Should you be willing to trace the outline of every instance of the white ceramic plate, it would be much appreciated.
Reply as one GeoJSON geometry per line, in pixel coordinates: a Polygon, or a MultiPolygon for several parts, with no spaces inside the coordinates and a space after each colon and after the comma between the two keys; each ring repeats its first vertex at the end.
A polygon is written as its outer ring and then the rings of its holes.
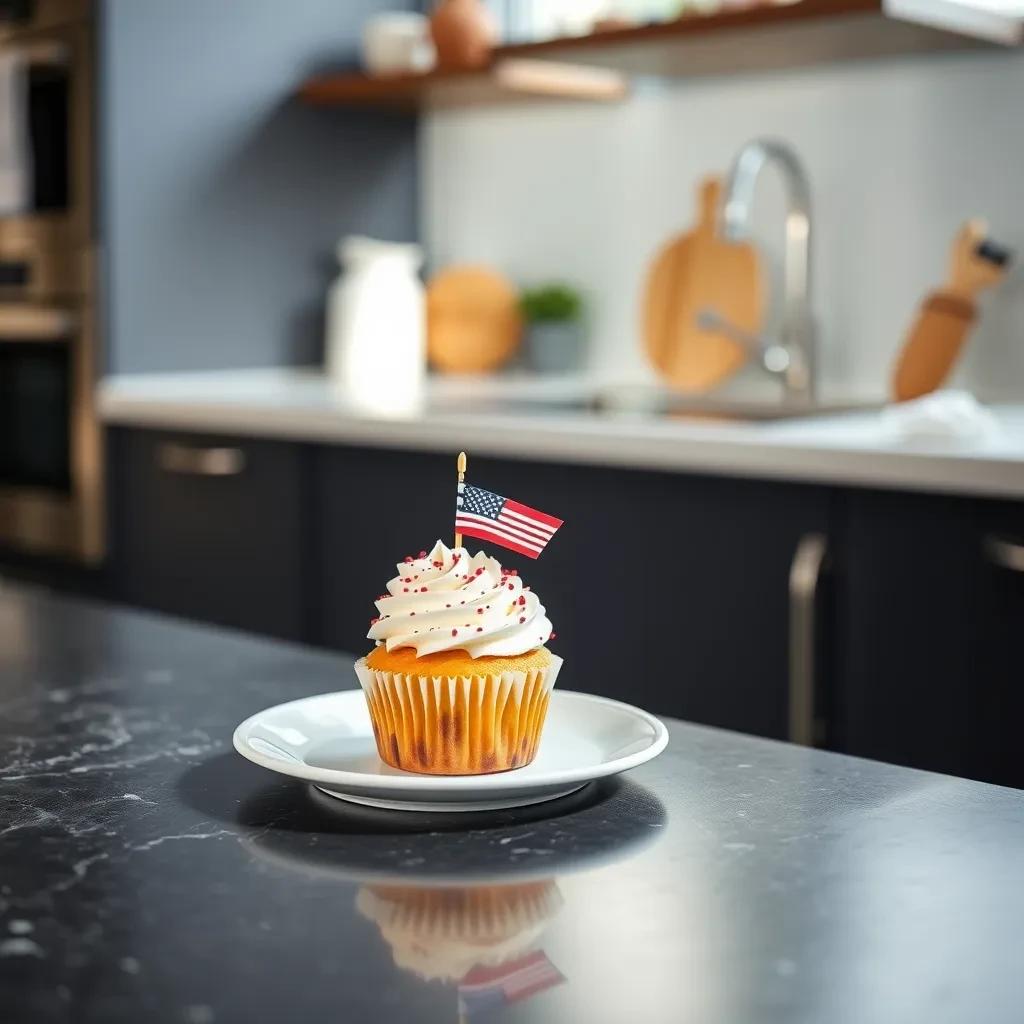
{"type": "Polygon", "coordinates": [[[377,755],[365,700],[361,689],[325,694],[282,704],[257,713],[239,725],[232,738],[237,751],[250,760],[270,770],[310,782],[329,795],[374,807],[419,811],[480,811],[528,805],[570,794],[591,781],[628,770],[655,757],[667,744],[667,729],[657,718],[632,706],[602,697],[554,690],[538,754],[532,764],[512,771],[479,776],[430,776],[404,772],[385,765],[377,755]]]}

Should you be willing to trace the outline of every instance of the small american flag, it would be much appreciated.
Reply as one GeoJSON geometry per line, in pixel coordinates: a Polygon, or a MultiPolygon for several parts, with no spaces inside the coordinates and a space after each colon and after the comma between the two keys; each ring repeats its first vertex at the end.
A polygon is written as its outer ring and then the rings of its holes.
{"type": "Polygon", "coordinates": [[[458,989],[460,1015],[464,1020],[496,1006],[506,1005],[525,999],[565,981],[564,977],[541,950],[509,963],[496,967],[475,967],[460,981],[458,989]]]}
{"type": "Polygon", "coordinates": [[[459,482],[458,490],[455,531],[503,546],[535,560],[564,521],[513,500],[483,489],[459,482]]]}

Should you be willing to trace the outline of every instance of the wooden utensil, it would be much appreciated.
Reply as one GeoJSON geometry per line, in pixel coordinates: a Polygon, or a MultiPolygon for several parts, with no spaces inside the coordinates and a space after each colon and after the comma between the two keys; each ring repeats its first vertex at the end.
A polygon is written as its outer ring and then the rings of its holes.
{"type": "Polygon", "coordinates": [[[433,277],[427,288],[428,354],[431,363],[440,370],[456,373],[480,373],[496,369],[511,358],[520,343],[522,332],[522,319],[519,307],[517,289],[503,275],[484,267],[458,266],[444,270],[433,277]]]}
{"type": "Polygon", "coordinates": [[[928,295],[922,304],[897,360],[892,380],[892,397],[898,402],[923,396],[941,387],[953,369],[977,316],[976,298],[982,291],[995,285],[1004,278],[1012,261],[1011,252],[988,238],[986,221],[975,219],[963,225],[953,242],[948,282],[944,287],[928,295]]]}
{"type": "Polygon", "coordinates": [[[672,239],[659,251],[648,273],[643,300],[642,325],[645,348],[652,363],[673,387],[684,392],[706,392],[742,367],[748,358],[747,349],[725,334],[697,323],[702,310],[713,310],[723,321],[748,334],[756,335],[762,327],[764,288],[756,249],[746,243],[729,243],[720,237],[717,226],[722,187],[721,180],[713,177],[703,181],[698,195],[699,215],[695,229],[672,239]]]}

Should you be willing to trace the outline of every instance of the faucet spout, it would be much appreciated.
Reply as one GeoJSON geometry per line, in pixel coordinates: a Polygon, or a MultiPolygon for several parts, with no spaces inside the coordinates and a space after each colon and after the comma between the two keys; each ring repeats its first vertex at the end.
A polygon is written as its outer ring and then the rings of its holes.
{"type": "Polygon", "coordinates": [[[729,174],[721,216],[722,235],[729,241],[739,241],[748,238],[757,184],[766,165],[775,164],[781,172],[787,191],[782,309],[779,321],[780,343],[791,355],[782,374],[789,398],[806,401],[814,398],[815,338],[810,307],[811,201],[809,180],[801,162],[793,150],[783,143],[768,138],[749,142],[738,155],[729,174]]]}

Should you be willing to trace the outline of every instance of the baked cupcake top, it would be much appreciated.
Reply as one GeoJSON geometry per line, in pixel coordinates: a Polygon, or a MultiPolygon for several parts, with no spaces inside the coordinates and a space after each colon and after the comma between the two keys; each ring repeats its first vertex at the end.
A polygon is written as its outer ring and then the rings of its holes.
{"type": "Polygon", "coordinates": [[[380,616],[372,620],[368,638],[386,646],[387,651],[410,646],[420,656],[449,651],[464,651],[471,657],[523,655],[549,641],[553,629],[537,596],[523,585],[515,570],[504,569],[497,560],[481,551],[471,557],[465,548],[450,549],[439,540],[429,554],[421,551],[418,557],[409,556],[397,567],[398,575],[387,583],[387,592],[375,601],[380,616]]]}

